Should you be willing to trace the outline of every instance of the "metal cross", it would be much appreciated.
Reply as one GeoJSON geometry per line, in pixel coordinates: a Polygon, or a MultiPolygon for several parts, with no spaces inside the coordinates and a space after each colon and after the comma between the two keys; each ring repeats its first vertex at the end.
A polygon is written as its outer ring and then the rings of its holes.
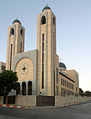
{"type": "Polygon", "coordinates": [[[24,66],[22,69],[25,73],[25,70],[28,69],[24,66]]]}

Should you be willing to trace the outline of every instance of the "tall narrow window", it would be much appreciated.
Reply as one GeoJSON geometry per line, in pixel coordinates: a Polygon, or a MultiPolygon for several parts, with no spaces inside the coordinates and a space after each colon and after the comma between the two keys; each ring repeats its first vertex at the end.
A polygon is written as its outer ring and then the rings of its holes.
{"type": "Polygon", "coordinates": [[[55,95],[55,69],[54,71],[54,97],[55,95]]]}
{"type": "Polygon", "coordinates": [[[22,41],[20,44],[20,54],[22,51],[22,41]]]}
{"type": "Polygon", "coordinates": [[[22,28],[20,32],[21,36],[23,36],[23,32],[22,28]]]}
{"type": "Polygon", "coordinates": [[[10,69],[11,71],[12,59],[12,52],[13,44],[11,44],[11,48],[10,59],[10,69]]]}
{"type": "Polygon", "coordinates": [[[42,89],[44,89],[44,34],[42,34],[42,89]]]}
{"type": "Polygon", "coordinates": [[[58,68],[56,68],[56,80],[58,84],[58,68]]]}
{"type": "Polygon", "coordinates": [[[55,26],[55,17],[53,17],[53,23],[55,26]]]}

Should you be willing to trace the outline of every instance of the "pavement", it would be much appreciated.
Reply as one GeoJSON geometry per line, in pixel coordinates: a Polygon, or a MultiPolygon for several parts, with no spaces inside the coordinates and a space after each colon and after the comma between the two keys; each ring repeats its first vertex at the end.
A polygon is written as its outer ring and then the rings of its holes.
{"type": "Polygon", "coordinates": [[[72,105],[74,106],[62,107],[36,107],[38,108],[34,107],[31,107],[31,109],[18,108],[10,107],[12,108],[4,107],[0,107],[0,119],[91,119],[91,103],[84,103],[86,104],[72,105]]]}

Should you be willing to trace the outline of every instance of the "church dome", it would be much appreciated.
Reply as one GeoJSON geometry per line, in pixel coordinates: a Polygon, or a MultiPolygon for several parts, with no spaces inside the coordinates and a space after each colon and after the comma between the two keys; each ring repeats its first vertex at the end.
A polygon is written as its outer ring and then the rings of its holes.
{"type": "Polygon", "coordinates": [[[21,22],[17,19],[15,19],[12,23],[12,24],[17,23],[21,24],[21,22]]]}
{"type": "Polygon", "coordinates": [[[42,12],[45,10],[52,9],[47,5],[43,8],[42,12]]]}
{"type": "Polygon", "coordinates": [[[61,62],[59,62],[59,67],[62,69],[66,70],[67,69],[65,64],[61,62]]]}

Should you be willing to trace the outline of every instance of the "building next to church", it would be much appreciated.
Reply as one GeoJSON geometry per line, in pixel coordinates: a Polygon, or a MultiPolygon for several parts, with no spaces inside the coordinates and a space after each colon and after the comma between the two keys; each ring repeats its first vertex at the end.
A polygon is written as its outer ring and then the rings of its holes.
{"type": "Polygon", "coordinates": [[[46,6],[38,16],[37,19],[37,49],[32,50],[25,52],[24,53],[25,34],[25,29],[22,25],[22,24],[18,19],[14,20],[11,26],[9,26],[8,31],[7,51],[6,64],[6,70],[12,70],[17,72],[18,77],[18,81],[20,84],[20,95],[27,95],[46,96],[57,96],[57,95],[61,96],[70,95],[74,95],[78,96],[79,92],[79,78],[78,73],[74,70],[67,70],[67,69],[64,63],[60,62],[59,61],[59,57],[56,52],[56,17],[52,11],[50,7],[46,6]]]}
{"type": "Polygon", "coordinates": [[[0,73],[4,70],[6,69],[6,63],[2,62],[0,62],[0,73]]]}

